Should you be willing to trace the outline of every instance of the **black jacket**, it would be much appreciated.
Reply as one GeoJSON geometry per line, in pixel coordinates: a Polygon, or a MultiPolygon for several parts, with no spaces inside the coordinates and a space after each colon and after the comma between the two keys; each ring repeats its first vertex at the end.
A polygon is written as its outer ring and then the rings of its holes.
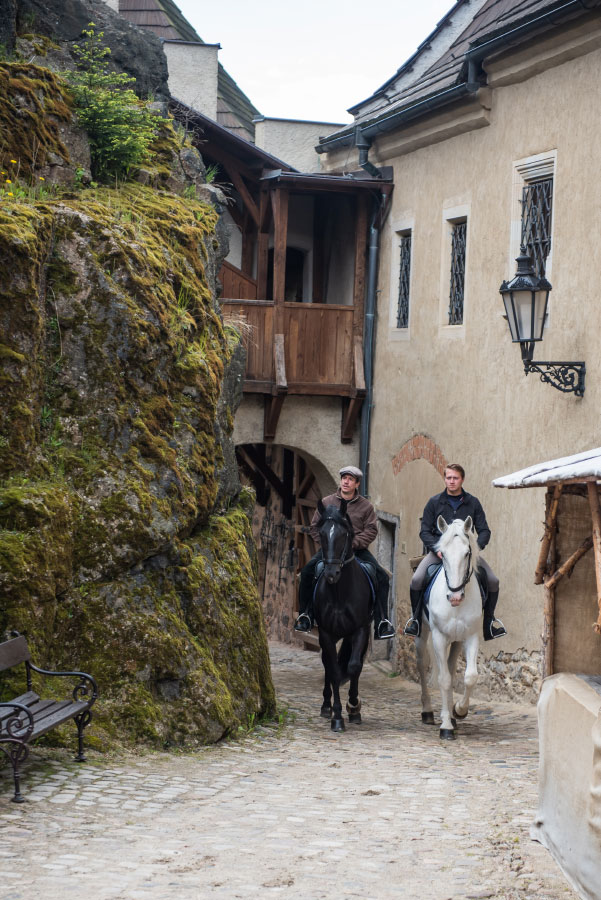
{"type": "Polygon", "coordinates": [[[477,535],[477,542],[480,549],[484,549],[490,540],[491,534],[484,512],[479,500],[474,496],[464,491],[462,493],[462,501],[455,512],[449,500],[446,490],[430,498],[424,510],[420,532],[420,538],[428,550],[433,550],[441,535],[436,523],[440,514],[449,525],[456,517],[464,520],[471,516],[477,535]]]}

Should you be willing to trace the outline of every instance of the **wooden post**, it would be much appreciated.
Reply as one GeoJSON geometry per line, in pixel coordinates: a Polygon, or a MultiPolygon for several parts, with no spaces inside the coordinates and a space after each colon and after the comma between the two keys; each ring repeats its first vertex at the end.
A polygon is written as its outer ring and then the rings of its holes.
{"type": "Polygon", "coordinates": [[[557,513],[563,485],[559,484],[554,486],[553,493],[549,488],[547,492],[547,511],[545,521],[545,530],[543,535],[539,557],[535,573],[534,583],[539,584],[543,583],[543,578],[545,573],[548,569],[548,562],[549,550],[556,528],[557,513]]]}
{"type": "Polygon", "coordinates": [[[257,254],[257,299],[262,300],[267,300],[267,287],[269,246],[269,231],[271,220],[271,210],[270,195],[267,190],[262,190],[260,198],[260,209],[257,254]]]}
{"type": "Polygon", "coordinates": [[[591,512],[593,532],[593,543],[595,559],[595,569],[597,589],[597,598],[599,609],[599,615],[597,621],[594,626],[595,631],[601,635],[601,508],[599,498],[598,489],[595,482],[587,482],[587,488],[591,512]]]}
{"type": "Polygon", "coordinates": [[[274,253],[273,276],[273,298],[275,305],[275,318],[274,329],[275,333],[283,333],[283,305],[285,298],[286,253],[288,221],[288,191],[279,187],[272,195],[274,210],[274,253]]]}

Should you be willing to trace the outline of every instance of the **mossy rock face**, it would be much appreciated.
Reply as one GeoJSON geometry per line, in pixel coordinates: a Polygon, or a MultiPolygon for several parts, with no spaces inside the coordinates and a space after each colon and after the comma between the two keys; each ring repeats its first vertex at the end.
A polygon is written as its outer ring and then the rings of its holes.
{"type": "MultiPolygon", "coordinates": [[[[231,439],[232,413],[239,401],[240,347],[224,330],[215,296],[215,276],[223,249],[217,236],[218,214],[213,206],[139,183],[115,188],[97,188],[0,204],[0,248],[4,263],[0,275],[0,477],[0,627],[6,637],[13,628],[27,635],[35,662],[45,667],[80,668],[97,677],[101,698],[95,708],[95,734],[100,747],[118,740],[182,743],[216,740],[256,715],[273,710],[274,700],[245,499],[241,499],[231,439]]],[[[4,692],[14,689],[14,679],[5,679],[4,692]]]]}

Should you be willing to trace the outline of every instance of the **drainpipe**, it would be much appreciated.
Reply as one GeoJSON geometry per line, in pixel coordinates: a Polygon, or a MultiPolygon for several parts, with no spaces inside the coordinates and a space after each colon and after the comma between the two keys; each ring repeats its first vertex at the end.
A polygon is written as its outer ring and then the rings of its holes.
{"type": "Polygon", "coordinates": [[[379,244],[379,231],[377,224],[379,209],[375,207],[370,224],[369,239],[367,277],[367,287],[364,329],[364,367],[366,394],[361,412],[360,433],[360,459],[359,466],[364,474],[361,485],[361,491],[364,496],[368,496],[370,426],[371,414],[373,403],[373,365],[378,266],[379,244]]]}

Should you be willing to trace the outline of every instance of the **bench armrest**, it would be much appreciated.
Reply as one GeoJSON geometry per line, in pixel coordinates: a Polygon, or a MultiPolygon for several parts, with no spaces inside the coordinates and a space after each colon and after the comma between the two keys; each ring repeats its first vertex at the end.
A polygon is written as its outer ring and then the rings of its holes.
{"type": "Polygon", "coordinates": [[[80,681],[73,690],[72,694],[74,701],[88,700],[88,708],[90,708],[97,698],[98,694],[97,686],[95,680],[91,675],[77,671],[55,671],[45,670],[36,666],[29,661],[27,664],[29,668],[39,674],[46,676],[73,677],[78,677],[80,681]]]}
{"type": "Polygon", "coordinates": [[[14,711],[0,724],[0,741],[13,740],[17,740],[26,743],[31,735],[34,727],[34,719],[30,710],[25,706],[17,702],[7,701],[9,702],[0,702],[0,708],[11,709],[14,711]],[[28,721],[23,721],[21,715],[24,713],[28,721]]]}

